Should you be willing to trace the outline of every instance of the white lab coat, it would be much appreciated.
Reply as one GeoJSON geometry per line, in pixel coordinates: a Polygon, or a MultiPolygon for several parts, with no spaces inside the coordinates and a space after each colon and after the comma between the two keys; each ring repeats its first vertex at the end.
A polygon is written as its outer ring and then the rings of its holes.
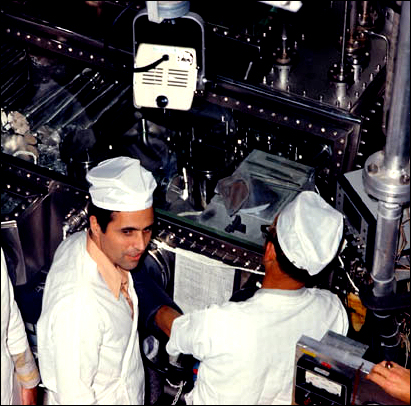
{"type": "Polygon", "coordinates": [[[13,288],[7,272],[7,267],[3,251],[1,248],[1,404],[4,405],[18,404],[15,395],[19,393],[19,390],[13,390],[15,380],[14,375],[15,368],[13,360],[11,356],[25,352],[29,346],[23,321],[19,310],[14,298],[13,288]]]}
{"type": "Polygon", "coordinates": [[[97,266],[86,250],[86,230],[74,234],[61,243],[56,251],[52,265],[46,280],[41,315],[37,324],[39,366],[43,384],[47,387],[48,404],[144,404],[144,371],[140,351],[137,328],[138,314],[138,301],[130,274],[129,277],[129,293],[133,302],[134,316],[131,320],[131,308],[122,294],[116,299],[98,271],[97,266]]]}
{"type": "Polygon", "coordinates": [[[346,335],[348,328],[348,320],[346,312],[337,296],[326,290],[302,288],[298,290],[283,290],[261,289],[251,298],[246,301],[237,303],[231,302],[219,306],[213,305],[206,309],[184,315],[174,320],[169,341],[166,347],[169,354],[188,353],[201,361],[195,386],[191,393],[193,404],[291,404],[292,390],[296,343],[303,334],[318,340],[330,329],[338,333],[346,335]]]}

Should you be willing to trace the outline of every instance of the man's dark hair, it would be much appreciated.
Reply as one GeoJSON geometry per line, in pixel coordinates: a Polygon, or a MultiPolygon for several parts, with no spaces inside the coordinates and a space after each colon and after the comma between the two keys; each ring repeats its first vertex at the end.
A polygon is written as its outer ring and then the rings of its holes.
{"type": "Polygon", "coordinates": [[[272,241],[274,245],[277,260],[280,266],[281,270],[287,274],[292,278],[296,280],[305,284],[310,281],[311,277],[307,270],[296,267],[286,256],[281,248],[276,234],[272,241]]]}
{"type": "Polygon", "coordinates": [[[277,260],[280,267],[282,271],[295,280],[306,284],[311,281],[312,277],[310,275],[307,270],[296,267],[292,262],[288,259],[280,246],[277,235],[276,228],[276,223],[272,226],[268,228],[266,238],[267,242],[270,241],[273,243],[275,250],[277,260]]]}
{"type": "Polygon", "coordinates": [[[88,207],[88,216],[95,216],[100,227],[103,233],[105,233],[108,225],[113,219],[113,215],[114,211],[109,210],[100,208],[96,206],[91,202],[90,203],[88,207]]]}

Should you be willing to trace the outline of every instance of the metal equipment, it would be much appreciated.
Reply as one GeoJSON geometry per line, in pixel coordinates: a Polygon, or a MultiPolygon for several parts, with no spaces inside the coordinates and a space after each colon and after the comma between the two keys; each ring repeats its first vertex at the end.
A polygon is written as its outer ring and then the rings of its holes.
{"type": "Polygon", "coordinates": [[[341,335],[329,331],[320,341],[304,336],[297,342],[294,375],[293,404],[304,405],[314,404],[319,405],[345,405],[349,404],[353,405],[374,404],[384,405],[405,404],[389,395],[374,383],[364,378],[370,372],[374,364],[362,358],[366,351],[367,346],[341,335]]]}
{"type": "Polygon", "coordinates": [[[317,286],[336,292],[348,309],[351,323],[348,337],[370,346],[367,355],[373,363],[387,356],[409,367],[409,228],[409,67],[409,2],[380,1],[320,2],[246,2],[240,3],[215,1],[199,2],[89,1],[66,4],[59,2],[7,0],[1,2],[1,101],[2,239],[9,247],[8,261],[16,266],[15,284],[27,288],[40,287],[59,242],[71,233],[87,227],[88,186],[85,176],[89,169],[104,159],[123,155],[137,158],[158,180],[154,200],[156,227],[148,259],[169,295],[173,295],[176,258],[178,249],[213,260],[233,274],[232,291],[258,286],[264,275],[262,226],[270,224],[281,209],[299,190],[313,189],[345,215],[344,245],[317,286]],[[262,190],[263,199],[248,201],[245,186],[249,179],[262,190]],[[222,186],[235,184],[235,199],[228,205],[222,186]]]}

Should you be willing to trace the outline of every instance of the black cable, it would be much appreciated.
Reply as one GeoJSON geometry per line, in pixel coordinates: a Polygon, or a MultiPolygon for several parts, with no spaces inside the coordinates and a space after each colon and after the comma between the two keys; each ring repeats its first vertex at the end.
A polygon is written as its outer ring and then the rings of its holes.
{"type": "Polygon", "coordinates": [[[164,61],[168,61],[169,59],[169,55],[166,54],[161,57],[161,58],[154,62],[150,64],[143,67],[137,67],[133,68],[133,72],[145,72],[155,68],[164,61]]]}
{"type": "Polygon", "coordinates": [[[114,26],[118,20],[131,6],[135,5],[136,2],[135,1],[131,1],[127,6],[127,7],[122,10],[113,21],[110,27],[108,28],[107,33],[107,34],[104,39],[104,53],[108,58],[108,52],[107,54],[109,43],[109,37],[112,32],[112,30],[114,26]]]}

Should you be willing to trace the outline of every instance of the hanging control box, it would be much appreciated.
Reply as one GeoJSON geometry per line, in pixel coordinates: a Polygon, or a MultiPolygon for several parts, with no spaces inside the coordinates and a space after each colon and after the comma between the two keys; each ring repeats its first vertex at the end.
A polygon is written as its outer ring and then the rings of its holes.
{"type": "Polygon", "coordinates": [[[134,73],[133,84],[133,89],[134,103],[135,107],[165,108],[179,110],[188,110],[191,108],[197,81],[197,62],[195,49],[191,48],[141,43],[138,47],[135,59],[135,68],[147,67],[164,58],[162,62],[148,70],[134,73]]]}

